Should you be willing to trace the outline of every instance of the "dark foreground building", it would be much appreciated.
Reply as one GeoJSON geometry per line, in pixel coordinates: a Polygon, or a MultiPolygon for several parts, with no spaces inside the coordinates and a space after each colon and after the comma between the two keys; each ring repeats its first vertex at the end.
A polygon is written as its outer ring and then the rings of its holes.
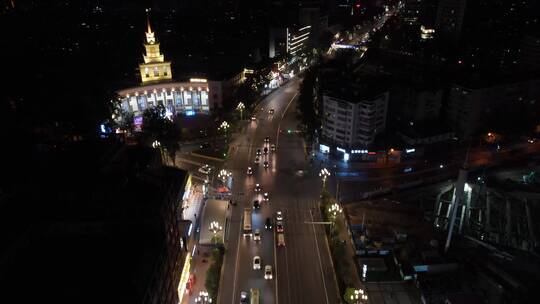
{"type": "Polygon", "coordinates": [[[25,191],[21,191],[10,197],[3,196],[1,202],[2,231],[4,236],[0,260],[0,280],[4,291],[1,297],[17,303],[45,302],[66,303],[178,303],[179,284],[183,266],[187,255],[185,234],[191,222],[181,220],[181,201],[189,175],[185,171],[160,165],[159,152],[148,148],[120,146],[112,148],[108,145],[89,145],[85,144],[56,153],[33,172],[28,172],[29,183],[25,191]]]}

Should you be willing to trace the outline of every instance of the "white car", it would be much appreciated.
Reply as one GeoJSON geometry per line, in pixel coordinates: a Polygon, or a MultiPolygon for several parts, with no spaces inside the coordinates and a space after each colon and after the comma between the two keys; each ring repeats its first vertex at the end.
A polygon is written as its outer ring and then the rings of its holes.
{"type": "Polygon", "coordinates": [[[204,165],[198,169],[199,172],[204,174],[208,174],[212,171],[212,167],[207,164],[204,165]]]}
{"type": "Polygon", "coordinates": [[[268,202],[269,200],[269,195],[266,191],[263,195],[263,197],[264,201],[268,202]]]}
{"type": "Polygon", "coordinates": [[[253,240],[256,241],[260,241],[261,239],[260,229],[255,229],[253,240]]]}
{"type": "Polygon", "coordinates": [[[255,192],[260,192],[262,189],[260,185],[260,184],[257,183],[255,187],[255,192]]]}
{"type": "Polygon", "coordinates": [[[261,260],[260,256],[255,256],[253,259],[253,268],[254,270],[258,270],[261,269],[261,260]]]}
{"type": "Polygon", "coordinates": [[[258,164],[260,161],[260,159],[258,155],[255,159],[255,163],[258,164]]]}
{"type": "Polygon", "coordinates": [[[252,175],[253,173],[253,171],[251,167],[248,167],[246,172],[248,176],[249,175],[252,175]]]}
{"type": "Polygon", "coordinates": [[[242,290],[240,297],[240,303],[248,303],[248,296],[247,292],[243,291],[242,290]]]}
{"type": "Polygon", "coordinates": [[[281,210],[278,210],[276,213],[276,220],[279,221],[283,221],[283,215],[281,210]]]}
{"type": "Polygon", "coordinates": [[[269,280],[273,279],[272,268],[272,266],[270,265],[266,265],[265,268],[264,279],[269,280]]]}

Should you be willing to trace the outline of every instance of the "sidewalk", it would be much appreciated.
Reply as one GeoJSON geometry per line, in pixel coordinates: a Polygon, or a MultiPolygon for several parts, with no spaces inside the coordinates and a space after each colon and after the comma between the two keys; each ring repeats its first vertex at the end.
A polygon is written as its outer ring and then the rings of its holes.
{"type": "Polygon", "coordinates": [[[211,252],[212,248],[208,247],[199,247],[198,245],[194,255],[192,258],[191,267],[190,273],[195,276],[195,283],[192,287],[191,295],[187,294],[183,297],[182,304],[191,304],[195,303],[195,298],[200,291],[206,291],[205,285],[206,275],[208,269],[212,263],[211,258],[211,252]]]}

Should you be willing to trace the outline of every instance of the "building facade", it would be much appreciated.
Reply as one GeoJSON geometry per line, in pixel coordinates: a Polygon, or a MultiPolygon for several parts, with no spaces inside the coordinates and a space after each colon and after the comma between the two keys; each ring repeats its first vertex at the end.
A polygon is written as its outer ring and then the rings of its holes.
{"type": "Polygon", "coordinates": [[[446,118],[449,125],[453,127],[457,135],[465,138],[483,132],[482,128],[484,125],[486,114],[493,108],[501,104],[524,103],[529,103],[534,104],[540,97],[540,79],[527,80],[513,81],[509,80],[505,83],[484,83],[480,84],[465,80],[461,83],[452,85],[448,93],[448,99],[446,113],[446,118]]]}
{"type": "Polygon", "coordinates": [[[325,140],[343,149],[366,148],[373,143],[376,135],[384,130],[386,126],[386,119],[389,93],[385,92],[370,98],[360,98],[354,101],[338,98],[325,94],[323,96],[323,108],[322,135],[325,140]]]}
{"type": "Polygon", "coordinates": [[[190,82],[173,82],[148,85],[125,89],[117,91],[121,103],[121,107],[123,111],[134,114],[134,116],[140,116],[147,108],[151,108],[158,105],[163,105],[170,114],[184,114],[188,116],[198,114],[210,114],[211,105],[216,106],[221,103],[219,99],[221,94],[214,96],[210,96],[210,88],[213,87],[220,91],[220,87],[219,83],[213,82],[209,83],[206,79],[190,79],[190,82]]]}
{"type": "Polygon", "coordinates": [[[144,62],[139,64],[141,85],[134,87],[118,90],[117,95],[118,101],[123,112],[133,114],[134,117],[140,117],[146,109],[160,105],[165,107],[167,115],[170,116],[182,114],[188,116],[200,114],[210,114],[212,108],[222,107],[223,99],[223,81],[209,81],[204,78],[192,78],[188,81],[178,82],[174,82],[172,77],[171,62],[165,61],[164,56],[160,51],[160,47],[148,20],[147,27],[146,37],[144,45],[146,53],[143,57],[144,62]]]}

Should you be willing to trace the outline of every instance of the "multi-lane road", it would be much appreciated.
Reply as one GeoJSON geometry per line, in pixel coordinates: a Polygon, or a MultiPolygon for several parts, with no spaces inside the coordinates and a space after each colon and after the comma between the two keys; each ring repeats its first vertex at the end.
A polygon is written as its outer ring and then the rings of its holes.
{"type": "Polygon", "coordinates": [[[233,198],[237,204],[234,208],[230,220],[225,261],[219,297],[220,303],[239,303],[241,291],[249,292],[250,288],[260,289],[263,303],[338,303],[338,293],[331,259],[324,233],[323,226],[311,224],[321,220],[317,206],[321,188],[321,182],[315,170],[311,170],[305,152],[305,144],[301,137],[293,133],[288,135],[287,129],[296,129],[298,123],[296,119],[296,100],[300,80],[295,78],[268,96],[260,103],[255,112],[256,120],[249,123],[245,131],[235,138],[232,143],[229,158],[225,165],[226,169],[232,170],[234,179],[233,198]],[[271,201],[262,203],[262,208],[253,212],[253,229],[261,229],[261,243],[242,236],[242,214],[245,207],[253,207],[253,200],[260,199],[262,195],[254,192],[256,182],[262,186],[261,193],[268,192],[271,201]],[[284,215],[284,225],[285,247],[276,247],[275,229],[267,230],[264,226],[266,218],[272,218],[275,225],[275,212],[280,209],[284,215]],[[276,144],[277,152],[270,152],[268,156],[263,155],[259,164],[254,163],[257,149],[263,149],[266,136],[271,140],[268,145],[276,144]],[[271,265],[274,273],[273,280],[264,280],[264,265],[271,265]],[[253,257],[257,255],[262,258],[262,270],[254,270],[252,264],[253,257]],[[248,176],[246,172],[248,166],[253,167],[253,176],[248,176]],[[263,168],[263,163],[266,159],[269,163],[269,169],[263,168]],[[270,108],[275,110],[274,114],[269,113],[270,108]]]}

